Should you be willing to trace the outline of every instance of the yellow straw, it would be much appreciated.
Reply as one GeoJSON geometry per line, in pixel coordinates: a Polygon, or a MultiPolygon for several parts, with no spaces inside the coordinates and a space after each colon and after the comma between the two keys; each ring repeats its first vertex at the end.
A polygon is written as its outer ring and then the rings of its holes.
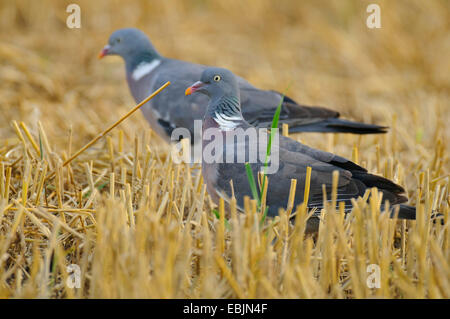
{"type": "MultiPolygon", "coordinates": [[[[98,141],[101,138],[121,123],[141,107],[158,94],[163,90],[169,85],[172,84],[168,81],[149,96],[142,101],[126,114],[113,124],[94,138],[63,163],[63,167],[67,165],[77,157],[88,148],[98,141]]],[[[52,178],[55,174],[53,171],[46,179],[52,178]]]]}

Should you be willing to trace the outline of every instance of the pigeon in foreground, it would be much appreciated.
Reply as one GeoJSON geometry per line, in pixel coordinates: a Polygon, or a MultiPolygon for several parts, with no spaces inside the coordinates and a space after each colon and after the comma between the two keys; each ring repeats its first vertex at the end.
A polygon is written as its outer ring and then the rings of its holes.
{"type": "MultiPolygon", "coordinates": [[[[141,109],[153,130],[167,141],[171,140],[172,131],[178,127],[187,128],[194,138],[194,120],[201,120],[206,111],[207,97],[198,94],[185,99],[184,89],[200,77],[206,66],[163,57],[157,51],[143,32],[132,27],[115,31],[110,37],[108,43],[99,54],[99,58],[109,55],[119,55],[124,59],[126,68],[126,75],[129,88],[136,102],[140,102],[152,92],[169,80],[173,83],[141,109]]],[[[306,106],[300,105],[288,97],[284,97],[279,122],[288,124],[290,133],[301,132],[335,132],[360,134],[385,133],[387,128],[380,126],[355,122],[339,119],[339,113],[322,107],[306,106]]],[[[269,127],[275,110],[283,96],[277,92],[258,89],[242,78],[236,77],[240,92],[242,113],[246,121],[257,127],[269,127]]],[[[196,137],[200,138],[199,132],[196,137]]]]}
{"type": "MultiPolygon", "coordinates": [[[[339,174],[337,189],[337,203],[344,202],[347,212],[351,210],[352,200],[364,195],[365,191],[376,186],[383,196],[383,202],[388,200],[391,206],[390,216],[393,217],[398,207],[398,217],[402,219],[415,219],[416,211],[414,207],[401,204],[407,201],[402,187],[383,177],[368,173],[366,169],[342,157],[323,151],[311,148],[287,137],[279,136],[278,151],[278,171],[268,176],[269,181],[266,202],[268,206],[268,216],[274,216],[278,214],[279,209],[287,206],[290,188],[291,179],[298,179],[294,203],[294,208],[303,202],[305,180],[308,165],[312,168],[308,208],[323,208],[323,195],[322,184],[326,187],[327,199],[331,198],[332,179],[333,171],[337,170],[339,174]]],[[[238,206],[242,210],[245,196],[253,197],[246,173],[245,162],[237,160],[237,152],[244,150],[246,162],[252,152],[258,151],[257,144],[261,144],[260,140],[252,143],[249,139],[227,139],[227,134],[236,132],[240,129],[245,131],[252,127],[244,118],[241,111],[239,84],[238,80],[230,71],[220,68],[208,68],[201,74],[201,80],[186,89],[186,96],[198,91],[209,97],[210,101],[203,119],[203,152],[202,171],[208,192],[216,204],[221,196],[227,202],[234,194],[238,206]],[[221,146],[215,148],[214,157],[221,159],[221,162],[205,161],[207,146],[212,140],[211,136],[219,137],[223,142],[221,146]],[[232,154],[230,158],[231,162],[227,159],[228,154],[232,154]],[[231,188],[230,180],[232,180],[233,188],[231,188]],[[208,137],[204,134],[208,131],[208,137]]],[[[318,228],[318,216],[314,216],[308,220],[307,232],[315,232],[318,228]]],[[[254,177],[262,168],[265,161],[257,161],[250,164],[254,177]]],[[[272,154],[274,149],[272,144],[272,154]]]]}

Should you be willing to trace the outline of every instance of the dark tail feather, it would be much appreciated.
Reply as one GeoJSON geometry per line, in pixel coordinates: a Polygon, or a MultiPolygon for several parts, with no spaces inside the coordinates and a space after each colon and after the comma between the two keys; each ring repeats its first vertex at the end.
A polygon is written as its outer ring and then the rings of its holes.
{"type": "Polygon", "coordinates": [[[391,209],[390,216],[393,219],[395,215],[397,210],[397,207],[399,207],[398,214],[398,218],[400,219],[415,220],[416,218],[416,208],[412,206],[401,204],[400,205],[396,205],[391,209]]]}
{"type": "Polygon", "coordinates": [[[378,134],[387,132],[388,127],[362,123],[345,120],[337,118],[330,118],[322,121],[313,123],[296,125],[294,123],[289,129],[289,133],[306,132],[323,132],[342,133],[365,134],[378,134]]]}
{"type": "MultiPolygon", "coordinates": [[[[399,206],[398,218],[400,219],[415,220],[416,218],[416,209],[415,207],[403,204],[400,204],[400,205],[396,205],[392,207],[390,215],[391,218],[395,217],[396,207],[399,206]]],[[[432,211],[431,215],[431,219],[433,223],[440,222],[442,226],[444,223],[444,215],[438,212],[432,211]]]]}

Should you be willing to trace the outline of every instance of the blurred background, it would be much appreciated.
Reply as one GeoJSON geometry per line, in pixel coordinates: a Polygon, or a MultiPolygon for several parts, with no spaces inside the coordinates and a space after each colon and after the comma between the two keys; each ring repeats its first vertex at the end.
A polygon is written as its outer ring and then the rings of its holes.
{"type": "MultiPolygon", "coordinates": [[[[390,132],[383,136],[368,136],[303,134],[295,137],[310,145],[351,157],[354,144],[359,147],[359,160],[374,172],[377,146],[383,158],[403,165],[406,169],[424,169],[441,147],[449,143],[450,93],[450,6],[448,0],[378,1],[273,1],[269,0],[247,1],[237,0],[215,1],[33,1],[1,0],[0,5],[0,137],[3,143],[13,143],[17,139],[10,120],[23,121],[36,133],[37,121],[42,121],[51,144],[58,150],[67,148],[69,129],[74,129],[73,143],[75,148],[81,146],[134,105],[126,83],[123,62],[116,56],[97,61],[97,55],[115,29],[135,26],[145,32],[162,55],[203,64],[227,67],[260,88],[284,91],[290,85],[288,95],[302,104],[319,105],[338,110],[343,118],[390,126],[390,132]],[[81,7],[81,29],[71,29],[66,26],[66,8],[72,2],[81,7]],[[381,7],[381,29],[370,29],[366,26],[367,6],[375,2],[381,7]]],[[[128,142],[148,125],[139,112],[122,124],[128,142]]],[[[157,136],[153,135],[153,145],[159,145],[157,136]]],[[[413,185],[416,177],[410,176],[409,185],[413,185]]],[[[444,166],[449,163],[445,154],[444,166]]]]}

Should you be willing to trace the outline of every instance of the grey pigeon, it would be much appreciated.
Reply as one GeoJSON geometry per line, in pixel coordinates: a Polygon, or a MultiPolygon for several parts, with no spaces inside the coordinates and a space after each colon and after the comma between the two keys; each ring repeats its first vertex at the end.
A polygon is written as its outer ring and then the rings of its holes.
{"type": "MultiPolygon", "coordinates": [[[[206,111],[207,99],[204,95],[197,95],[185,98],[184,89],[200,77],[206,66],[163,57],[157,51],[143,32],[132,27],[115,31],[110,37],[108,43],[100,53],[99,57],[110,55],[119,55],[124,59],[126,68],[126,75],[129,88],[136,102],[140,102],[152,92],[169,80],[173,83],[142,108],[144,115],[154,130],[162,137],[169,141],[174,129],[178,127],[187,128],[193,137],[195,119],[201,120],[206,111]]],[[[288,123],[290,132],[338,132],[362,134],[375,133],[386,133],[386,127],[355,122],[339,119],[339,113],[322,107],[306,106],[300,105],[288,97],[284,97],[280,119],[281,123],[288,123]]],[[[247,122],[255,126],[262,127],[270,126],[273,114],[282,97],[280,93],[273,91],[260,90],[241,77],[237,77],[241,97],[242,113],[247,122]]],[[[199,133],[196,137],[201,138],[199,133]]]]}
{"type": "MultiPolygon", "coordinates": [[[[393,207],[399,207],[398,217],[404,219],[415,219],[415,208],[402,204],[407,201],[402,187],[383,177],[368,173],[366,169],[342,157],[309,147],[287,137],[280,136],[278,153],[279,157],[279,167],[278,171],[268,176],[269,180],[266,202],[268,206],[268,216],[274,216],[278,214],[279,209],[287,206],[290,188],[291,179],[298,180],[294,204],[296,206],[303,202],[305,180],[308,165],[312,168],[308,208],[323,208],[323,195],[322,184],[326,187],[327,198],[331,200],[332,174],[334,170],[340,171],[337,190],[337,202],[344,202],[348,211],[352,206],[351,200],[363,196],[366,190],[376,186],[383,195],[383,201],[388,200],[393,207]]],[[[234,194],[236,198],[238,207],[243,207],[244,196],[253,196],[246,173],[244,161],[239,162],[235,152],[245,150],[245,160],[248,160],[249,153],[257,151],[257,147],[260,142],[248,143],[249,139],[227,139],[227,135],[239,129],[246,130],[253,127],[242,117],[240,100],[239,81],[230,71],[220,68],[208,68],[201,74],[201,80],[195,83],[186,90],[186,96],[198,91],[211,99],[203,120],[203,152],[202,171],[208,192],[216,203],[221,197],[227,200],[234,194]],[[212,142],[204,136],[207,130],[215,130],[222,135],[223,144],[213,152],[223,160],[216,162],[205,162],[205,155],[206,145],[212,142]],[[232,161],[225,160],[230,152],[232,161]],[[233,189],[229,186],[232,179],[233,189]]],[[[308,222],[307,232],[318,231],[318,217],[314,216],[308,222]]],[[[255,177],[264,165],[264,161],[257,161],[250,164],[255,177]]],[[[394,214],[393,208],[390,215],[394,214]]]]}

